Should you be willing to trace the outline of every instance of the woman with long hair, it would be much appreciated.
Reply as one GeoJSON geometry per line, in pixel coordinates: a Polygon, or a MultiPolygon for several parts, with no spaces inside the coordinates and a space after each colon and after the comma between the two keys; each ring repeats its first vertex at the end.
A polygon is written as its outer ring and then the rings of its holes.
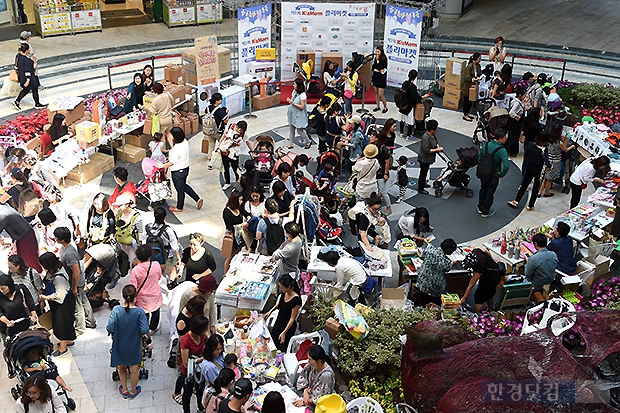
{"type": "Polygon", "coordinates": [[[388,62],[382,45],[378,45],[375,50],[375,58],[373,59],[373,63],[371,67],[372,74],[371,83],[373,87],[377,102],[376,101],[377,106],[372,110],[375,112],[381,110],[380,103],[383,103],[384,108],[382,112],[384,115],[388,111],[386,99],[384,95],[384,91],[387,85],[387,72],[388,62]]]}
{"type": "Polygon", "coordinates": [[[338,96],[337,88],[340,77],[336,78],[335,73],[335,63],[330,60],[326,60],[323,67],[322,78],[326,88],[325,92],[333,95],[338,96]]]}
{"type": "Polygon", "coordinates": [[[496,102],[499,107],[508,108],[508,104],[506,98],[507,89],[510,85],[512,80],[512,66],[508,64],[504,64],[501,69],[499,77],[494,78],[491,82],[489,89],[489,98],[493,98],[496,102]]]}
{"type": "Polygon", "coordinates": [[[271,391],[267,393],[263,401],[262,409],[264,409],[263,411],[271,413],[286,413],[286,408],[284,400],[282,396],[279,392],[275,391],[271,391]]]}
{"type": "Polygon", "coordinates": [[[203,358],[201,365],[201,370],[203,378],[206,380],[207,385],[211,386],[216,382],[220,372],[225,367],[224,356],[224,342],[221,336],[217,334],[212,334],[207,340],[202,354],[203,358]]]}
{"type": "Polygon", "coordinates": [[[349,123],[350,115],[341,116],[342,106],[335,101],[326,112],[325,117],[326,134],[325,141],[328,147],[332,147],[333,148],[342,146],[341,143],[343,131],[347,130],[349,123]]]}
{"type": "Polygon", "coordinates": [[[400,124],[400,133],[402,137],[408,140],[412,139],[414,132],[414,126],[415,121],[414,116],[414,111],[415,105],[421,102],[422,98],[419,93],[415,82],[418,75],[418,71],[412,68],[408,73],[408,79],[402,83],[402,89],[406,92],[407,100],[410,104],[407,107],[399,109],[397,119],[400,124]],[[405,135],[405,125],[407,125],[407,130],[405,135]]]}
{"type": "Polygon", "coordinates": [[[152,65],[148,64],[144,66],[142,74],[144,89],[145,92],[150,92],[152,89],[152,87],[155,82],[154,71],[152,65]]]}
{"type": "Polygon", "coordinates": [[[218,412],[221,401],[228,399],[230,394],[230,391],[235,381],[235,372],[229,368],[221,368],[217,377],[212,383],[212,387],[207,387],[203,393],[202,402],[206,412],[218,412]]]}
{"type": "Polygon", "coordinates": [[[44,288],[44,286],[41,275],[33,268],[29,268],[26,264],[24,260],[20,255],[15,254],[8,257],[7,263],[9,274],[15,283],[25,286],[28,290],[35,304],[37,314],[40,315],[42,310],[40,304],[40,295],[44,288]]]}
{"type": "Polygon", "coordinates": [[[115,233],[116,227],[114,214],[110,207],[107,194],[99,193],[93,198],[92,204],[89,208],[86,224],[86,232],[89,240],[89,244],[92,245],[109,242],[112,237],[115,233]]]}
{"type": "Polygon", "coordinates": [[[391,200],[387,191],[389,176],[389,172],[391,167],[392,157],[387,144],[388,139],[392,139],[395,135],[396,126],[396,122],[392,117],[386,121],[386,123],[378,136],[371,136],[369,142],[370,144],[374,144],[378,149],[378,154],[375,156],[379,164],[379,168],[376,174],[378,195],[382,197],[386,208],[385,212],[388,216],[392,213],[391,204],[391,200]]]}
{"type": "MultiPolygon", "coordinates": [[[[240,191],[234,190],[230,195],[223,211],[222,215],[226,230],[233,235],[233,252],[230,258],[240,251],[244,244],[243,231],[247,226],[246,215],[245,211],[242,207],[243,203],[243,197],[240,191]]],[[[226,265],[225,271],[226,273],[228,267],[226,265]]]]}
{"type": "Polygon", "coordinates": [[[142,74],[138,73],[135,73],[132,81],[128,87],[128,91],[123,107],[124,113],[131,113],[136,108],[143,104],[144,90],[144,84],[142,74]]]}
{"type": "Polygon", "coordinates": [[[16,401],[16,413],[47,413],[51,412],[58,413],[67,413],[67,408],[58,394],[52,390],[44,376],[36,373],[27,378],[23,385],[21,392],[21,396],[16,401]]]}
{"type": "Polygon", "coordinates": [[[53,118],[52,124],[47,131],[47,133],[51,139],[50,144],[53,146],[50,148],[43,148],[45,153],[47,153],[46,149],[50,149],[53,150],[57,145],[61,143],[60,139],[66,136],[70,137],[74,135],[68,130],[66,123],[66,117],[61,113],[56,113],[53,118]]]}
{"type": "Polygon", "coordinates": [[[277,348],[282,352],[286,352],[290,339],[294,336],[297,325],[296,319],[302,304],[301,298],[299,294],[299,288],[297,282],[288,273],[284,273],[278,281],[279,293],[276,303],[273,308],[266,313],[263,318],[267,319],[277,308],[279,310],[275,322],[271,331],[271,335],[277,348]]]}
{"type": "Polygon", "coordinates": [[[469,98],[469,93],[471,86],[478,82],[482,75],[482,70],[480,64],[482,58],[480,53],[476,52],[470,57],[467,65],[464,71],[461,83],[461,96],[463,100],[463,119],[469,122],[473,121],[469,114],[472,106],[472,102],[469,98]]]}
{"type": "Polygon", "coordinates": [[[289,126],[289,142],[287,148],[292,149],[295,135],[295,131],[305,140],[306,144],[305,148],[308,149],[310,146],[310,140],[305,130],[308,125],[307,100],[307,96],[304,83],[302,79],[296,78],[294,82],[294,89],[291,97],[286,99],[289,104],[287,114],[287,118],[289,126]]]}
{"type": "MultiPolygon", "coordinates": [[[[352,107],[352,100],[356,93],[356,89],[359,75],[358,74],[353,66],[353,61],[348,61],[343,75],[345,79],[344,95],[345,105],[345,115],[351,116],[353,110],[352,107]]],[[[388,112],[385,109],[383,113],[388,112]]]]}
{"type": "Polygon", "coordinates": [[[141,392],[141,388],[138,384],[139,378],[139,365],[142,360],[141,337],[150,333],[146,315],[143,309],[136,306],[135,302],[137,295],[136,286],[129,284],[123,288],[122,293],[124,304],[113,308],[106,329],[113,337],[110,366],[117,368],[120,379],[119,393],[125,398],[133,399],[141,392]],[[131,392],[127,386],[127,380],[128,370],[130,375],[131,392]]]}

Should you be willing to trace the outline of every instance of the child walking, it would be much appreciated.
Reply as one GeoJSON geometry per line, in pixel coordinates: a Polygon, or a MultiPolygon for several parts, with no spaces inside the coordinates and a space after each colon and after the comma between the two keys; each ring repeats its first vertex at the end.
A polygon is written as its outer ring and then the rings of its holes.
{"type": "Polygon", "coordinates": [[[399,166],[397,168],[397,184],[399,187],[399,196],[395,202],[399,203],[403,201],[406,191],[407,186],[409,182],[409,179],[407,175],[406,166],[408,159],[406,156],[402,155],[398,159],[399,166]]]}

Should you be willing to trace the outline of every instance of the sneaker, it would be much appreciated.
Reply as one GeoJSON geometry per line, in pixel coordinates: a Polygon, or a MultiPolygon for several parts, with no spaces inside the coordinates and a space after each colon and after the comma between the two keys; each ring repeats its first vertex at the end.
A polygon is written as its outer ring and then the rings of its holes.
{"type": "Polygon", "coordinates": [[[213,170],[213,167],[210,163],[208,166],[208,170],[213,170]]]}
{"type": "Polygon", "coordinates": [[[137,385],[139,386],[136,386],[135,391],[128,394],[128,398],[130,399],[134,399],[136,397],[141,393],[141,386],[137,385]]]}
{"type": "Polygon", "coordinates": [[[65,352],[60,352],[59,350],[55,350],[55,351],[51,353],[51,356],[55,358],[57,358],[65,355],[68,354],[68,350],[63,351],[65,352]]]}
{"type": "Polygon", "coordinates": [[[482,212],[478,207],[477,210],[478,214],[482,214],[482,212]]]}
{"type": "Polygon", "coordinates": [[[35,108],[38,109],[42,109],[47,107],[47,105],[45,104],[37,103],[39,104],[35,104],[35,108]]]}
{"type": "Polygon", "coordinates": [[[13,101],[12,104],[15,109],[20,110],[21,110],[21,107],[19,102],[15,101],[13,101]]]}
{"type": "Polygon", "coordinates": [[[495,211],[489,211],[489,212],[485,214],[481,214],[481,217],[485,218],[493,216],[495,213],[495,211]]]}
{"type": "Polygon", "coordinates": [[[427,183],[423,186],[426,188],[430,188],[431,186],[431,185],[427,183]]]}
{"type": "Polygon", "coordinates": [[[117,283],[117,281],[115,280],[113,281],[107,285],[107,288],[114,289],[117,283]]]}
{"type": "Polygon", "coordinates": [[[430,192],[426,190],[422,190],[417,192],[420,194],[428,195],[429,193],[430,192]]]}
{"type": "Polygon", "coordinates": [[[395,200],[395,204],[396,202],[397,204],[402,202],[403,200],[403,199],[399,197],[395,200]]]}
{"type": "Polygon", "coordinates": [[[119,392],[125,400],[126,399],[129,397],[129,392],[128,392],[124,390],[122,385],[120,385],[119,388],[119,392]]]}
{"type": "Polygon", "coordinates": [[[222,190],[224,190],[224,191],[230,188],[232,186],[229,184],[224,184],[226,185],[222,186],[222,190]]]}

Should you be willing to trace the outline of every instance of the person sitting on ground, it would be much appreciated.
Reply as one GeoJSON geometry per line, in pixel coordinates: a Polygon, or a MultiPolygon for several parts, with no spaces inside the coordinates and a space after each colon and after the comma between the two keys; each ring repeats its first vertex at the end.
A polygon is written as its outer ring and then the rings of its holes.
{"type": "Polygon", "coordinates": [[[63,413],[67,413],[67,408],[58,394],[54,391],[52,391],[46,379],[40,375],[32,375],[25,381],[21,391],[21,396],[16,401],[15,413],[42,413],[46,412],[63,413]]]}
{"type": "Polygon", "coordinates": [[[112,194],[109,198],[108,202],[112,207],[114,211],[116,211],[115,202],[117,198],[120,194],[125,193],[129,194],[135,203],[136,195],[136,188],[133,183],[128,181],[128,177],[129,175],[128,170],[124,167],[116,167],[113,172],[113,178],[116,184],[116,186],[112,194]]]}
{"type": "Polygon", "coordinates": [[[322,346],[314,345],[308,348],[308,364],[304,367],[300,376],[297,382],[297,390],[303,391],[303,398],[293,403],[296,407],[306,406],[311,409],[315,407],[317,402],[321,397],[335,392],[335,375],[329,363],[330,361],[322,346]]]}
{"type": "Polygon", "coordinates": [[[50,366],[43,357],[41,348],[37,347],[33,347],[27,354],[24,366],[24,372],[29,373],[38,373],[48,380],[55,380],[62,389],[69,392],[73,391],[58,373],[57,369],[50,369],[50,366]]]}
{"type": "Polygon", "coordinates": [[[551,240],[547,246],[547,250],[555,253],[558,259],[557,270],[566,274],[574,274],[577,268],[577,264],[575,258],[575,251],[572,238],[569,234],[571,230],[570,226],[566,223],[561,221],[557,223],[557,224],[553,231],[548,236],[551,240]]]}
{"type": "Polygon", "coordinates": [[[418,279],[416,285],[421,297],[420,304],[423,306],[430,303],[441,305],[441,295],[447,293],[447,287],[445,274],[450,271],[454,263],[450,260],[449,256],[456,251],[457,245],[453,239],[447,238],[441,243],[439,248],[429,244],[424,250],[421,257],[423,261],[422,266],[418,274],[418,279]]]}
{"type": "Polygon", "coordinates": [[[231,393],[233,395],[229,399],[220,403],[218,413],[242,413],[245,411],[243,407],[248,401],[253,392],[253,386],[251,381],[246,378],[240,378],[235,384],[231,393]]]}
{"type": "Polygon", "coordinates": [[[531,257],[526,254],[525,275],[526,279],[532,283],[534,293],[542,293],[543,287],[553,281],[555,277],[555,273],[558,263],[558,259],[555,253],[547,249],[547,239],[545,235],[538,233],[532,239],[536,252],[531,257]]]}

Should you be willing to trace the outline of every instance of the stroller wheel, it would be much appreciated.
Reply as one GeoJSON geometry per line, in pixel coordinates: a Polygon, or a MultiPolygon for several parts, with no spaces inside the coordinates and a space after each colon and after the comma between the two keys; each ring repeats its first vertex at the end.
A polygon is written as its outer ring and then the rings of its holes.
{"type": "Polygon", "coordinates": [[[442,182],[440,181],[433,181],[433,188],[437,190],[437,189],[442,190],[443,188],[442,182]]]}
{"type": "Polygon", "coordinates": [[[75,400],[71,398],[67,398],[67,404],[66,404],[68,409],[73,411],[74,410],[77,408],[75,400]]]}
{"type": "Polygon", "coordinates": [[[435,191],[435,195],[437,198],[441,198],[443,194],[443,191],[440,189],[436,189],[435,191]]]}
{"type": "Polygon", "coordinates": [[[148,370],[144,370],[143,377],[146,380],[148,380],[149,376],[149,372],[148,370]]]}
{"type": "Polygon", "coordinates": [[[147,349],[145,353],[148,358],[152,358],[152,349],[147,349]]]}
{"type": "Polygon", "coordinates": [[[470,189],[467,189],[465,193],[466,197],[469,198],[473,198],[474,194],[474,191],[470,189]]]}
{"type": "Polygon", "coordinates": [[[16,400],[20,397],[19,390],[18,392],[17,388],[13,387],[10,391],[13,398],[16,400]]]}
{"type": "Polygon", "coordinates": [[[120,380],[120,376],[119,375],[118,370],[114,370],[112,373],[112,380],[114,381],[118,381],[120,380]]]}

